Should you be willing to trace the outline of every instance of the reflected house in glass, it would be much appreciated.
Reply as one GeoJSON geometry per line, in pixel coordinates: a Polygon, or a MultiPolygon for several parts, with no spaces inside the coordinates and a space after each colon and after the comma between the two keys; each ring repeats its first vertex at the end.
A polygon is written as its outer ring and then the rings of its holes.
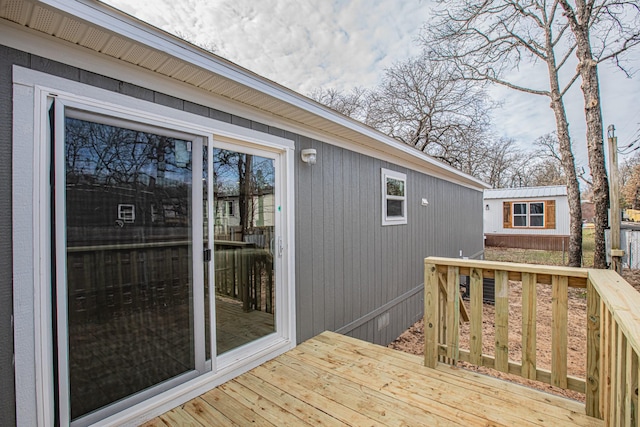
{"type": "MultiPolygon", "coordinates": [[[[45,425],[138,424],[275,357],[327,329],[380,344],[387,344],[423,315],[423,259],[428,256],[482,256],[482,191],[488,186],[420,152],[290,90],[101,3],[90,0],[0,1],[0,54],[3,119],[0,194],[11,207],[11,214],[0,219],[0,229],[9,237],[0,241],[0,373],[16,381],[0,381],[0,425],[45,425]],[[315,163],[302,161],[301,152],[315,149],[315,163]]],[[[529,212],[526,221],[537,221],[529,212]]]]}

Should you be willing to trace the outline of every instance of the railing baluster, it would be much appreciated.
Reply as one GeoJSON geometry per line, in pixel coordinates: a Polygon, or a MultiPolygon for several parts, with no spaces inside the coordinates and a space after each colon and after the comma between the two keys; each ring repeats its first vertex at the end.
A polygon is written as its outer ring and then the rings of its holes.
{"type": "Polygon", "coordinates": [[[509,291],[508,272],[497,270],[495,272],[495,368],[500,371],[504,372],[508,372],[508,332],[509,298],[509,291]]]}
{"type": "Polygon", "coordinates": [[[568,302],[568,277],[552,276],[552,377],[551,381],[552,385],[564,388],[567,388],[567,336],[568,302]]]}
{"type": "Polygon", "coordinates": [[[625,410],[624,417],[624,423],[625,427],[631,427],[632,413],[631,407],[632,385],[633,384],[632,377],[632,348],[625,336],[624,343],[625,350],[624,365],[625,366],[624,373],[625,382],[624,397],[624,406],[625,410]]]}
{"type": "Polygon", "coordinates": [[[447,295],[446,311],[447,321],[447,332],[446,337],[447,353],[447,357],[451,359],[449,363],[456,364],[458,360],[459,338],[459,314],[460,310],[459,306],[460,302],[459,277],[459,267],[448,267],[446,287],[447,295]]]}
{"type": "Polygon", "coordinates": [[[640,381],[640,366],[638,353],[634,350],[633,354],[632,363],[632,400],[633,408],[632,415],[634,418],[633,426],[640,427],[640,410],[638,407],[640,400],[638,393],[638,389],[640,381]]]}
{"type": "Polygon", "coordinates": [[[615,408],[617,408],[616,415],[616,425],[622,425],[625,417],[624,396],[624,374],[626,370],[624,362],[626,340],[620,327],[616,322],[616,356],[615,379],[616,377],[615,386],[615,408]]]}
{"type": "Polygon", "coordinates": [[[600,371],[601,372],[600,379],[600,412],[603,419],[608,419],[609,398],[610,382],[610,343],[609,339],[610,327],[610,319],[607,307],[602,300],[600,311],[601,315],[601,349],[602,358],[601,356],[600,371]]]}
{"type": "Polygon", "coordinates": [[[470,339],[471,363],[482,367],[482,351],[483,309],[483,270],[478,268],[472,268],[470,271],[470,301],[471,299],[470,339]]]}
{"type": "Polygon", "coordinates": [[[425,262],[424,281],[425,285],[424,306],[424,321],[425,349],[424,353],[425,359],[425,366],[435,368],[438,362],[438,348],[439,312],[439,293],[438,274],[436,265],[425,262]]]}
{"type": "Polygon", "coordinates": [[[534,273],[522,273],[522,366],[521,375],[525,378],[536,380],[536,317],[537,295],[537,275],[534,273]]]}
{"type": "Polygon", "coordinates": [[[586,414],[593,417],[599,418],[601,413],[601,390],[599,382],[599,376],[602,371],[601,364],[602,359],[600,350],[601,348],[601,339],[600,326],[602,317],[601,312],[602,305],[600,298],[591,281],[587,281],[587,361],[586,384],[586,414]]]}
{"type": "Polygon", "coordinates": [[[609,343],[610,349],[609,347],[610,356],[609,360],[610,384],[608,388],[609,399],[609,426],[616,426],[615,410],[616,406],[617,374],[616,370],[617,366],[616,360],[617,352],[617,347],[616,343],[617,337],[617,325],[612,317],[610,319],[609,343]]]}

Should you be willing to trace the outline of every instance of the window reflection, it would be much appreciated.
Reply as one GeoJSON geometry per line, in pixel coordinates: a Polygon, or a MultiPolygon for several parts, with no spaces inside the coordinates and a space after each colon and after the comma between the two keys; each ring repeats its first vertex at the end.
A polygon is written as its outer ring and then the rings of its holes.
{"type": "Polygon", "coordinates": [[[191,142],[150,132],[68,117],[65,121],[65,160],[68,328],[71,419],[79,417],[183,373],[194,369],[191,204],[191,142]]]}
{"type": "Polygon", "coordinates": [[[275,276],[274,267],[275,215],[275,165],[273,159],[228,150],[214,149],[213,159],[214,175],[214,208],[216,308],[216,330],[218,354],[231,350],[275,331],[275,276]]]}

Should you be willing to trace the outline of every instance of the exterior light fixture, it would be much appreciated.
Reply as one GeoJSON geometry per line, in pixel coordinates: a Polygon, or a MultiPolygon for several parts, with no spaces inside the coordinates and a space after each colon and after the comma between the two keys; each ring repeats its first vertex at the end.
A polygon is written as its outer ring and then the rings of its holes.
{"type": "Polygon", "coordinates": [[[311,165],[316,164],[317,158],[317,153],[316,149],[303,149],[301,152],[301,157],[302,161],[311,165]]]}
{"type": "Polygon", "coordinates": [[[486,203],[485,210],[489,211],[490,210],[490,206],[491,205],[487,204],[486,203]]]}

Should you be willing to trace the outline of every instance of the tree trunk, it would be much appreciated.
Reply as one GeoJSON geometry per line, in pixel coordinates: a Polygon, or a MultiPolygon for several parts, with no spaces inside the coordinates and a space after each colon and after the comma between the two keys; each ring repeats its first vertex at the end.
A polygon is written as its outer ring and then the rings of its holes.
{"type": "Polygon", "coordinates": [[[557,91],[552,90],[552,98],[551,107],[555,114],[559,145],[559,150],[561,157],[561,161],[566,177],[570,218],[569,264],[574,267],[580,267],[582,263],[582,216],[579,185],[578,178],[576,173],[574,157],[571,148],[571,142],[568,130],[565,108],[562,99],[557,91]]]}
{"type": "Polygon", "coordinates": [[[583,93],[585,109],[586,131],[589,165],[591,172],[593,185],[595,216],[595,239],[594,268],[606,268],[606,257],[605,230],[608,226],[609,190],[603,144],[604,140],[597,68],[597,63],[593,58],[590,42],[589,23],[591,16],[590,10],[584,0],[577,0],[575,13],[565,1],[561,2],[567,16],[576,40],[576,54],[579,61],[578,68],[582,82],[581,88],[583,93]]]}
{"type": "Polygon", "coordinates": [[[573,155],[564,102],[561,94],[551,34],[551,27],[548,26],[546,35],[547,59],[550,87],[551,107],[554,112],[562,167],[565,173],[566,178],[570,219],[569,261],[569,265],[573,267],[580,267],[582,263],[582,216],[579,183],[575,165],[575,160],[573,155]]]}
{"type": "Polygon", "coordinates": [[[239,198],[240,234],[241,232],[240,240],[244,242],[244,238],[250,225],[249,211],[250,207],[250,200],[252,197],[251,181],[252,173],[252,155],[246,154],[240,154],[240,158],[238,162],[239,182],[239,198]]]}

